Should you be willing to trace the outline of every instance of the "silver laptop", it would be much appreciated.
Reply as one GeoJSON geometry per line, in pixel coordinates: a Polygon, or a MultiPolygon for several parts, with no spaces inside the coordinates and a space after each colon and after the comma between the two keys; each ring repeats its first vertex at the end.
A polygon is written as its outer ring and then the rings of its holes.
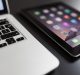
{"type": "Polygon", "coordinates": [[[43,75],[49,72],[50,71],[51,71],[58,67],[59,63],[58,59],[53,55],[41,44],[23,27],[9,12],[9,9],[7,0],[0,0],[0,75],[43,75]]]}

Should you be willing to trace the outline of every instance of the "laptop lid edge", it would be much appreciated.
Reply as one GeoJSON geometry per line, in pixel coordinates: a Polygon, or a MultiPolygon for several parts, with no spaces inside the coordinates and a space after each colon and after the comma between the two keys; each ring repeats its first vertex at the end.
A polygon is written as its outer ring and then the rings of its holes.
{"type": "Polygon", "coordinates": [[[8,0],[6,0],[6,3],[8,14],[10,14],[10,10],[8,0]]]}

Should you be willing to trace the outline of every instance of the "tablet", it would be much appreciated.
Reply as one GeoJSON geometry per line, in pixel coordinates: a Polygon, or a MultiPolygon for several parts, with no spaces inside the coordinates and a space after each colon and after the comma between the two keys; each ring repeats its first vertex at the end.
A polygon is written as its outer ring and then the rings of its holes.
{"type": "Polygon", "coordinates": [[[23,10],[22,14],[24,17],[30,21],[37,27],[41,30],[54,41],[67,52],[71,55],[71,56],[76,57],[80,56],[80,12],[70,6],[66,4],[61,2],[56,2],[58,3],[55,3],[47,5],[37,7],[31,8],[27,10],[23,10]]]}

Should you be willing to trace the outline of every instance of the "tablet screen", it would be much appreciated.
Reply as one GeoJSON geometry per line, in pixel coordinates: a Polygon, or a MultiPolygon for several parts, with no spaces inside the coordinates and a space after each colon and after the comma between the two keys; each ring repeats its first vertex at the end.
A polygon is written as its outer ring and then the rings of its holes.
{"type": "Polygon", "coordinates": [[[74,48],[75,47],[79,45],[80,45],[80,13],[70,7],[63,4],[55,4],[57,5],[53,5],[48,7],[44,7],[39,9],[39,8],[32,11],[34,15],[37,19],[39,21],[52,32],[55,34],[68,44],[72,47],[74,48]]]}

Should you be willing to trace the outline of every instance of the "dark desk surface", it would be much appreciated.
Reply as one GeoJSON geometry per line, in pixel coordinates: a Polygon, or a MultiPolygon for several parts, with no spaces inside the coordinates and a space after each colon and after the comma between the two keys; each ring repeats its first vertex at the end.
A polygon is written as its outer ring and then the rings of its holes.
{"type": "MultiPolygon", "coordinates": [[[[58,68],[54,71],[53,71],[48,75],[80,75],[80,58],[75,59],[71,57],[58,46],[53,42],[45,35],[35,27],[33,25],[27,24],[27,22],[22,19],[18,16],[19,15],[15,13],[17,13],[21,11],[22,9],[31,7],[35,6],[42,5],[54,2],[56,0],[9,0],[10,9],[12,14],[16,14],[15,16],[29,31],[43,44],[47,49],[48,47],[48,51],[49,50],[60,60],[60,64],[59,68],[58,68]]],[[[80,10],[80,0],[63,0],[65,1],[75,8],[79,10],[80,10]]]]}

